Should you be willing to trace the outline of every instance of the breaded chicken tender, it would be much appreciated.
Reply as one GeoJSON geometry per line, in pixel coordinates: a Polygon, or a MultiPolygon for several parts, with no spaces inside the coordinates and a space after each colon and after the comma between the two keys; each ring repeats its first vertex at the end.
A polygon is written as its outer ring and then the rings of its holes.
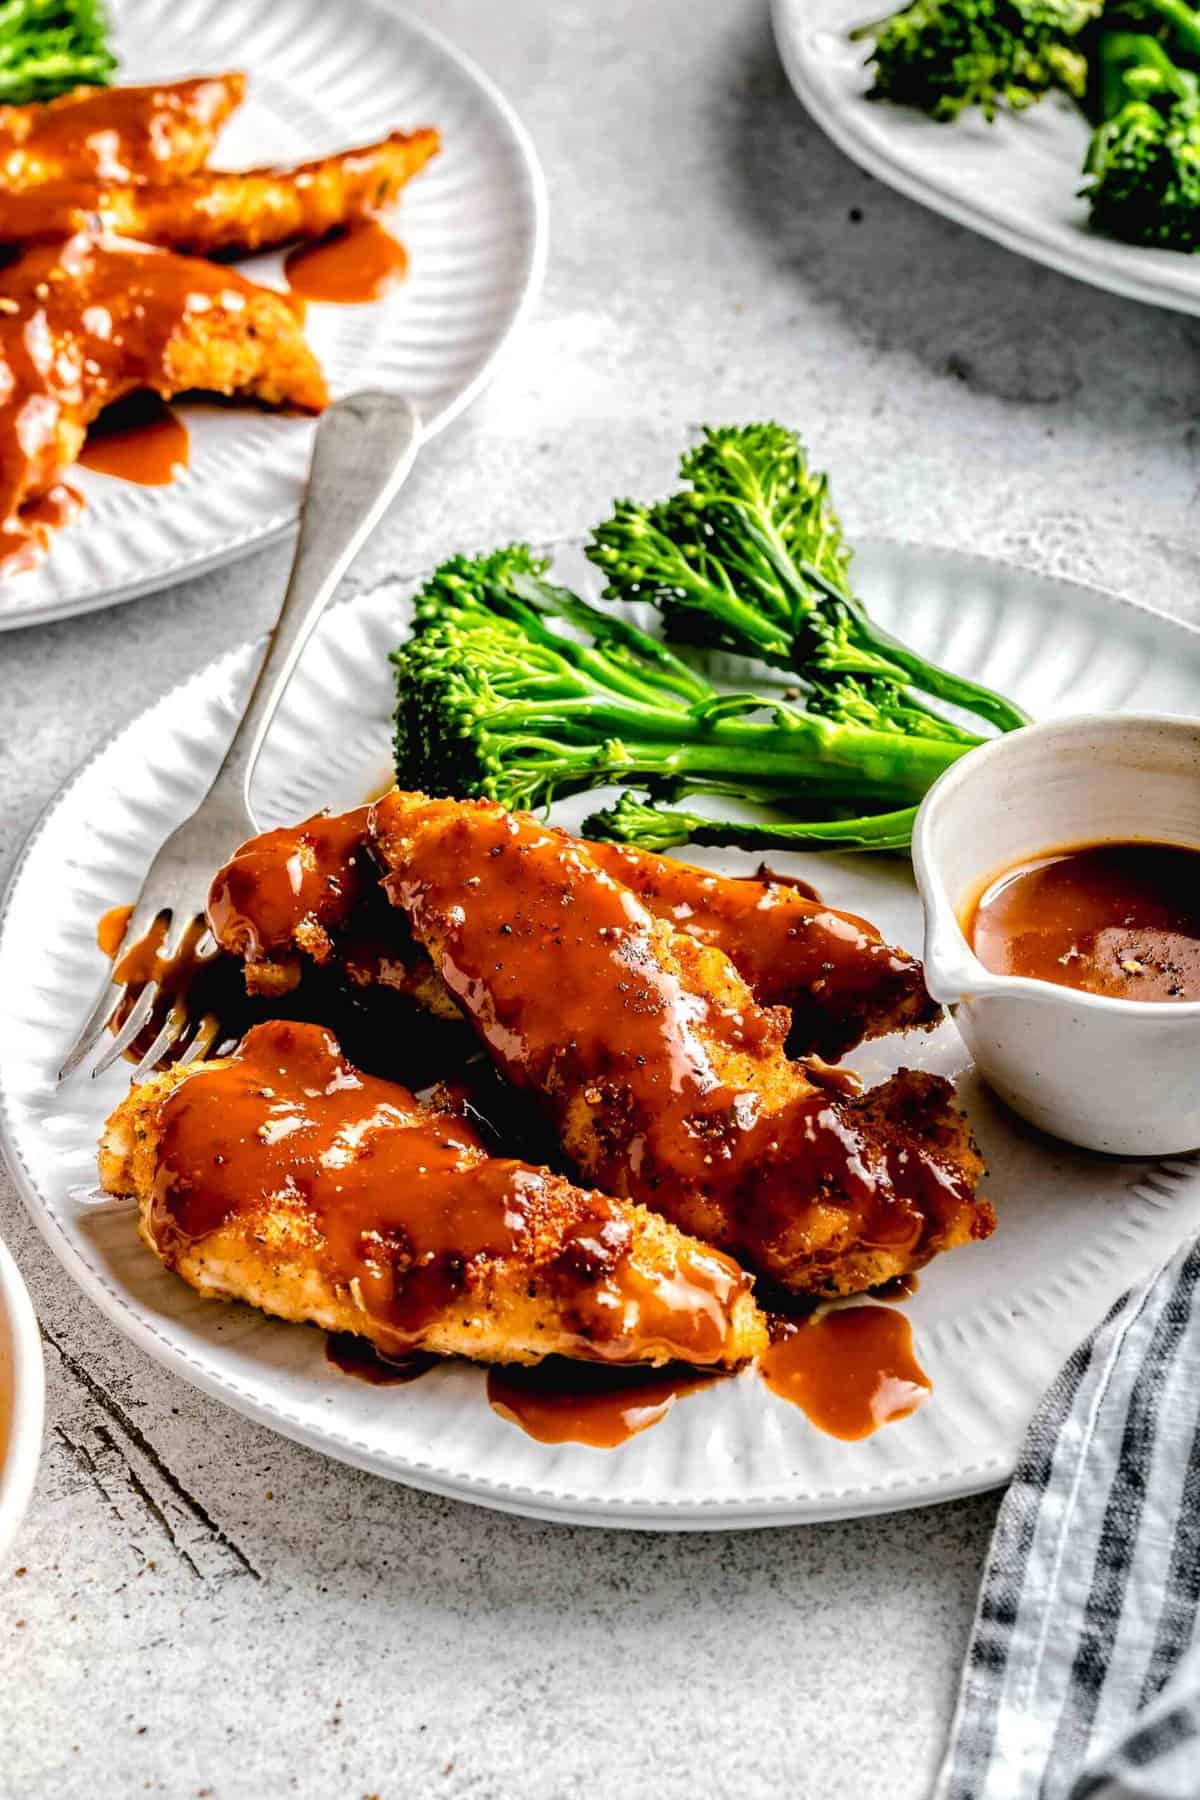
{"type": "Polygon", "coordinates": [[[237,71],[215,76],[141,86],[77,89],[46,103],[0,107],[0,186],[7,195],[46,185],[94,180],[108,182],[166,181],[190,174],[205,163],[220,129],[244,97],[245,77],[237,71]]]}
{"type": "MultiPolygon", "coordinates": [[[[919,961],[892,946],[865,920],[820,904],[777,880],[751,880],[719,876],[686,863],[613,845],[587,843],[584,853],[676,930],[725,952],[762,1004],[787,1006],[791,1015],[790,1039],[797,1050],[837,1056],[863,1039],[936,1023],[941,1012],[926,991],[919,961]]],[[[297,986],[304,957],[324,967],[338,964],[356,987],[382,986],[406,994],[440,1017],[453,1018],[459,1010],[400,914],[383,903],[368,828],[368,807],[342,815],[322,815],[262,834],[239,847],[214,878],[209,895],[209,922],[222,947],[243,958],[250,993],[285,993],[297,986]]]]}
{"type": "Polygon", "coordinates": [[[301,236],[317,236],[394,203],[407,181],[438,151],[438,132],[427,128],[412,134],[396,132],[380,142],[289,168],[264,168],[235,173],[205,169],[165,184],[74,182],[0,193],[0,242],[24,242],[67,236],[78,231],[103,232],[196,255],[259,250],[301,236]]]}
{"type": "Polygon", "coordinates": [[[991,1233],[991,1207],[974,1194],[983,1166],[947,1082],[907,1070],[859,1100],[830,1094],[784,1053],[788,1014],[759,1006],[729,957],[653,916],[636,895],[599,867],[587,846],[529,816],[511,814],[492,802],[432,800],[393,791],[372,808],[372,837],[390,873],[385,886],[506,1077],[538,1096],[575,1168],[606,1191],[636,1199],[793,1292],[833,1295],[858,1291],[925,1264],[935,1253],[991,1233]]]}
{"type": "Polygon", "coordinates": [[[270,405],[319,411],[329,398],[323,375],[302,334],[303,306],[291,296],[254,284],[232,270],[139,245],[80,234],[63,242],[30,247],[0,271],[0,526],[11,526],[23,506],[48,492],[81,450],[88,426],[104,407],[136,388],[151,388],[166,398],[189,389],[249,397],[270,405]]]}
{"type": "Polygon", "coordinates": [[[357,1072],[323,1027],[275,1021],[252,1028],[233,1057],[161,1072],[131,1092],[109,1119],[100,1149],[100,1175],[106,1192],[137,1197],[142,1240],[163,1262],[204,1295],[248,1302],[277,1317],[362,1335],[388,1356],[423,1350],[501,1362],[533,1363],[550,1354],[621,1364],[684,1360],[710,1368],[734,1368],[762,1353],[768,1336],[745,1273],[726,1256],[692,1240],[645,1208],[581,1189],[545,1169],[489,1155],[468,1123],[418,1103],[406,1088],[357,1072]]]}

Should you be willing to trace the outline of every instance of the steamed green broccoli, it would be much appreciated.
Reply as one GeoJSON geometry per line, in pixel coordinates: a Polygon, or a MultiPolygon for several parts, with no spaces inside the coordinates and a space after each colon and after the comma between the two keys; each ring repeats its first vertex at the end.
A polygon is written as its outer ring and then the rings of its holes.
{"type": "Polygon", "coordinates": [[[1086,61],[1076,41],[1081,30],[1102,11],[1103,0],[914,0],[912,4],[885,19],[852,33],[854,39],[873,39],[874,84],[871,95],[915,107],[942,121],[952,120],[968,107],[979,106],[990,121],[1001,107],[1019,111],[1036,101],[1050,88],[1059,87],[1081,100],[1087,77],[1086,61]]]}
{"type": "Polygon", "coordinates": [[[1132,243],[1193,252],[1200,246],[1200,80],[1195,67],[1180,67],[1170,52],[1187,53],[1200,68],[1200,18],[1187,8],[1152,0],[1146,15],[1160,14],[1160,24],[1168,28],[1168,41],[1142,32],[1112,31],[1101,36],[1096,47],[1094,92],[1101,121],[1093,135],[1085,168],[1092,223],[1098,230],[1132,243]]]}
{"type": "Polygon", "coordinates": [[[107,45],[107,21],[99,0],[4,0],[0,5],[0,104],[21,104],[47,100],[76,86],[107,85],[117,64],[107,45]]]}
{"type": "Polygon", "coordinates": [[[849,556],[824,476],[811,470],[798,436],[776,423],[706,430],[701,444],[681,459],[682,491],[656,504],[617,501],[612,517],[596,528],[586,553],[606,577],[605,598],[652,603],[660,612],[668,639],[748,655],[791,672],[809,709],[843,720],[869,706],[882,728],[938,737],[947,723],[929,701],[957,706],[1004,731],[1026,723],[1026,715],[1002,696],[930,663],[874,623],[848,586],[849,556]]]}
{"type": "Polygon", "coordinates": [[[395,760],[400,785],[440,795],[485,796],[514,808],[538,807],[573,792],[624,782],[672,799],[697,791],[804,808],[819,818],[902,807],[918,800],[939,773],[980,739],[951,724],[913,735],[875,710],[864,694],[865,717],[836,718],[795,706],[781,694],[729,694],[626,618],[602,610],[546,580],[548,565],[526,546],[515,545],[486,557],[452,559],[440,567],[416,599],[414,633],[392,656],[396,671],[395,760]]]}

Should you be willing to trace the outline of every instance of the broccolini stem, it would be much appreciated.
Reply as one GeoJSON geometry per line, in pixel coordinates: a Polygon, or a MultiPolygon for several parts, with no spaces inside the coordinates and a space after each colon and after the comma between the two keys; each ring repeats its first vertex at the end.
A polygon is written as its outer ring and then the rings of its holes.
{"type": "Polygon", "coordinates": [[[1147,9],[1161,18],[1172,28],[1180,45],[1193,55],[1200,56],[1200,16],[1182,0],[1141,0],[1147,9]]]}
{"type": "Polygon", "coordinates": [[[742,777],[751,788],[780,795],[800,788],[812,795],[861,794],[866,788],[899,798],[919,798],[939,775],[964,753],[962,742],[847,727],[823,717],[787,710],[768,722],[605,703],[586,697],[553,704],[509,702],[490,714],[489,731],[496,737],[520,737],[526,724],[542,733],[552,727],[559,735],[559,746],[572,743],[591,748],[613,743],[617,766],[667,778],[742,777]]]}
{"type": "Polygon", "coordinates": [[[582,834],[589,839],[633,844],[640,848],[661,853],[688,843],[716,847],[893,851],[908,847],[917,807],[854,819],[807,823],[767,821],[719,820],[686,810],[657,807],[626,792],[615,806],[589,815],[583,823],[582,834]]]}
{"type": "Polygon", "coordinates": [[[873,620],[857,597],[837,587],[812,565],[803,562],[799,566],[804,575],[833,599],[841,602],[852,612],[858,632],[880,656],[890,660],[897,674],[908,678],[916,687],[948,703],[962,707],[1006,732],[1031,723],[1029,715],[1003,696],[988,688],[930,662],[912,650],[873,620]]]}
{"type": "Polygon", "coordinates": [[[661,698],[661,687],[666,686],[689,702],[710,698],[719,690],[666,645],[627,619],[592,606],[570,590],[523,572],[512,577],[513,592],[540,612],[563,617],[586,632],[608,653],[602,655],[548,630],[547,638],[558,652],[573,652],[576,665],[601,674],[604,685],[616,685],[613,670],[619,671],[621,684],[632,698],[642,698],[655,705],[661,698]],[[657,685],[639,679],[615,651],[625,651],[656,670],[657,685]]]}

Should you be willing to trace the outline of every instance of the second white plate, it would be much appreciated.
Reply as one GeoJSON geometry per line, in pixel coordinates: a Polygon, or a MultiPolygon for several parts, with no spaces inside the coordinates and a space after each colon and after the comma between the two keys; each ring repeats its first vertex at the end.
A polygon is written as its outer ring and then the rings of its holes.
{"type": "MultiPolygon", "coordinates": [[[[485,385],[503,348],[536,297],[546,251],[546,188],[532,143],[504,97],[468,58],[386,0],[363,0],[337,7],[311,0],[115,0],[120,80],[138,83],[239,68],[248,72],[247,98],[223,133],[212,162],[219,168],[301,160],[372,140],[391,130],[434,124],[442,133],[443,150],[405,192],[395,226],[411,257],[408,278],[391,295],[365,306],[310,305],[306,330],[335,394],[372,385],[406,393],[418,406],[428,435],[443,429],[485,385]]],[[[43,566],[31,572],[0,577],[0,630],[70,616],[167,586],[278,538],[296,522],[308,461],[312,424],[253,407],[181,406],[191,439],[191,466],[168,487],[147,488],[79,469],[70,478],[85,494],[85,509],[56,539],[43,566]]],[[[279,253],[238,264],[250,278],[283,286],[279,253]]]]}
{"type": "Polygon", "coordinates": [[[1003,114],[990,126],[977,111],[948,124],[935,122],[914,109],[866,100],[871,83],[867,43],[850,43],[848,31],[879,15],[855,0],[772,0],[776,39],[789,79],[810,114],[840,148],[874,176],[925,205],[1031,258],[1106,290],[1186,312],[1200,314],[1200,258],[1186,253],[1128,245],[1089,231],[1086,202],[1078,196],[1090,132],[1078,111],[1063,96],[1050,96],[1021,115],[1003,114]]]}
{"type": "MultiPolygon", "coordinates": [[[[1154,1165],[1092,1157],[1038,1137],[1003,1112],[979,1085],[952,1024],[930,1037],[871,1044],[855,1060],[871,1082],[907,1062],[952,1075],[981,1140],[999,1224],[994,1238],[944,1257],[926,1271],[908,1310],[934,1395],[916,1415],[857,1444],[825,1437],[750,1372],[681,1400],[663,1423],[613,1452],[536,1443],[489,1408],[481,1369],[449,1362],[408,1387],[374,1389],[339,1374],[326,1363],[321,1333],[201,1299],[142,1249],[131,1216],[92,1205],[97,1134],[129,1077],[122,1067],[56,1092],[54,1075],[100,973],[95,924],[105,908],[132,897],[157,845],[197,801],[226,744],[253,659],[247,647],[208,667],[136,720],[80,771],[49,809],[28,843],[0,917],[0,1136],[31,1212],[68,1274],[126,1335],[183,1376],[242,1412],[331,1455],[430,1490],[546,1518],[663,1529],[737,1527],[885,1511],[951,1497],[1006,1480],[1031,1411],[1068,1353],[1123,1289],[1200,1225],[1200,1164],[1186,1159],[1154,1165]]],[[[1193,711],[1200,688],[1200,633],[1102,593],[959,555],[877,544],[856,559],[858,585],[881,622],[941,661],[1005,691],[1040,716],[1084,709],[1193,711]]],[[[407,595],[394,587],[333,608],[305,653],[264,752],[256,809],[264,826],[361,801],[387,776],[392,692],[387,654],[406,630],[407,595]]],[[[920,944],[920,906],[901,858],[771,858],[815,882],[830,901],[872,917],[895,942],[920,944]]],[[[744,873],[755,858],[714,852],[697,860],[744,873]]],[[[576,800],[557,815],[572,824],[589,803],[576,800]]]]}

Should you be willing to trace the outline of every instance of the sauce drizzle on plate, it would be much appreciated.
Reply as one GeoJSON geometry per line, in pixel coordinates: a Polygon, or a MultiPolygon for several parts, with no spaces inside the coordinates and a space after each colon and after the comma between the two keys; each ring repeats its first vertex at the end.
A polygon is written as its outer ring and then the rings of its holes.
{"type": "Polygon", "coordinates": [[[386,1357],[367,1340],[347,1331],[328,1334],[325,1351],[327,1361],[343,1373],[374,1386],[405,1385],[419,1379],[442,1359],[430,1353],[417,1351],[401,1358],[386,1357]]]}
{"type": "Polygon", "coordinates": [[[0,527],[0,575],[24,572],[37,566],[45,557],[53,534],[71,521],[84,505],[83,495],[64,482],[57,482],[44,494],[24,505],[16,516],[0,527]]]}
{"type": "Polygon", "coordinates": [[[186,427],[170,406],[151,390],[142,388],[107,408],[91,427],[78,460],[80,464],[96,472],[144,486],[169,485],[189,462],[189,435],[186,427]]]}
{"type": "Polygon", "coordinates": [[[801,1321],[787,1319],[774,1321],[771,1345],[760,1366],[763,1379],[774,1393],[798,1406],[815,1426],[830,1435],[847,1440],[860,1440],[884,1425],[911,1415],[927,1398],[932,1384],[914,1357],[910,1320],[890,1307],[867,1304],[830,1310],[801,1321]]]}
{"type": "Polygon", "coordinates": [[[342,304],[364,304],[377,300],[389,289],[405,277],[408,261],[405,247],[375,219],[367,217],[311,243],[302,244],[287,255],[284,273],[292,290],[309,300],[342,304]]]}
{"type": "Polygon", "coordinates": [[[494,1366],[488,1371],[487,1396],[494,1410],[539,1441],[550,1444],[574,1442],[597,1448],[614,1448],[664,1419],[678,1397],[712,1384],[721,1377],[679,1363],[659,1368],[614,1368],[550,1357],[537,1366],[494,1366]]]}

